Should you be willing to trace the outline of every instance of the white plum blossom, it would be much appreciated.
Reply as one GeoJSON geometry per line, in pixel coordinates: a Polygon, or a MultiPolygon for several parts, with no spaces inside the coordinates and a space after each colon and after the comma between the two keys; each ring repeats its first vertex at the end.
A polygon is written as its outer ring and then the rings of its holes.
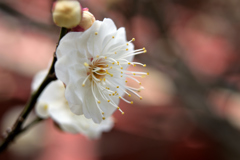
{"type": "Polygon", "coordinates": [[[65,96],[72,112],[78,115],[84,114],[86,118],[92,118],[95,123],[99,123],[107,117],[111,116],[116,109],[124,113],[119,107],[119,99],[121,99],[128,103],[132,104],[133,102],[122,97],[126,93],[130,98],[132,93],[142,99],[142,97],[137,93],[144,87],[140,86],[135,88],[126,85],[126,78],[129,78],[135,81],[141,85],[141,83],[134,77],[143,77],[149,74],[148,73],[142,72],[134,72],[126,70],[129,65],[140,65],[144,67],[147,65],[136,62],[131,62],[135,54],[147,53],[145,48],[134,50],[134,46],[132,43],[135,39],[128,41],[126,39],[125,27],[117,29],[114,23],[111,19],[106,18],[102,21],[96,20],[90,28],[83,32],[70,32],[62,38],[56,51],[57,59],[55,67],[56,75],[66,86],[65,96]]]}
{"type": "MultiPolygon", "coordinates": [[[[74,114],[70,111],[68,103],[64,96],[65,88],[63,83],[59,80],[50,83],[45,89],[40,96],[36,104],[36,113],[39,117],[44,119],[47,118],[51,117],[59,126],[63,131],[71,133],[80,133],[92,139],[99,138],[102,132],[104,131],[106,132],[110,130],[113,126],[113,119],[112,117],[106,118],[106,120],[99,124],[93,123],[92,119],[88,119],[83,115],[78,115],[74,114]]],[[[47,73],[47,71],[46,70],[38,73],[35,77],[32,84],[32,90],[36,90],[40,85],[47,73]]]]}

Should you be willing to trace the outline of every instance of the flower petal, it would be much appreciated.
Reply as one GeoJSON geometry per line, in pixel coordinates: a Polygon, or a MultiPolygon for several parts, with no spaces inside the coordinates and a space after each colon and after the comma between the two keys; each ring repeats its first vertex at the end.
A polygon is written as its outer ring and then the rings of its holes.
{"type": "Polygon", "coordinates": [[[35,110],[38,117],[45,119],[49,117],[49,113],[48,108],[49,106],[44,102],[37,102],[36,105],[35,110]]]}

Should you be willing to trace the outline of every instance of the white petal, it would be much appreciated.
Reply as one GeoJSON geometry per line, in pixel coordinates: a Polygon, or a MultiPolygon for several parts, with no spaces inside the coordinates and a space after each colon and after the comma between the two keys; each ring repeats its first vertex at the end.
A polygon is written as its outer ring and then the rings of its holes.
{"type": "MultiPolygon", "coordinates": [[[[123,28],[120,28],[118,29],[114,39],[112,40],[111,41],[107,46],[105,50],[109,52],[113,52],[114,53],[116,51],[115,48],[121,45],[123,45],[127,43],[126,37],[126,33],[125,28],[121,27],[123,28]]],[[[127,47],[127,45],[123,47],[122,48],[126,49],[127,47]]],[[[119,54],[116,54],[116,56],[119,56],[119,54]]]]}
{"type": "Polygon", "coordinates": [[[93,94],[91,90],[92,89],[90,89],[85,92],[85,94],[83,104],[83,111],[86,118],[92,118],[92,120],[96,123],[100,123],[102,120],[102,114],[99,110],[96,103],[97,103],[93,96],[93,94]]]}
{"type": "Polygon", "coordinates": [[[76,52],[70,52],[69,55],[65,55],[58,59],[55,65],[55,70],[57,78],[64,82],[65,84],[69,83],[69,77],[72,75],[69,75],[68,71],[71,66],[78,65],[79,71],[80,73],[83,70],[85,70],[83,63],[87,61],[87,59],[83,58],[79,58],[76,52]],[[71,62],[73,63],[68,63],[71,62]]]}
{"type": "MultiPolygon", "coordinates": [[[[105,18],[102,23],[98,32],[98,35],[96,36],[94,36],[94,46],[96,51],[98,51],[96,55],[100,55],[104,53],[101,53],[102,49],[103,49],[104,45],[103,46],[104,40],[108,41],[106,40],[108,39],[104,39],[108,36],[109,38],[108,40],[112,37],[117,30],[117,29],[114,23],[111,19],[107,18],[105,18]],[[111,35],[109,36],[107,35],[111,35]]],[[[90,38],[89,40],[91,40],[90,38]]]]}
{"type": "Polygon", "coordinates": [[[66,87],[66,89],[65,96],[69,104],[69,106],[72,112],[78,115],[83,114],[82,103],[83,105],[82,101],[78,95],[76,94],[74,85],[70,84],[66,87]]]}
{"type": "Polygon", "coordinates": [[[48,108],[49,110],[48,106],[49,107],[46,103],[42,102],[37,102],[35,106],[35,110],[37,115],[38,115],[38,117],[45,119],[49,117],[49,113],[48,108]]]}
{"type": "Polygon", "coordinates": [[[56,103],[49,106],[49,113],[52,119],[57,123],[58,123],[61,128],[65,131],[71,133],[78,133],[76,123],[74,121],[73,116],[75,116],[69,109],[67,103],[56,103]]]}
{"type": "Polygon", "coordinates": [[[60,99],[64,98],[63,93],[64,95],[64,87],[63,83],[59,80],[51,82],[45,89],[44,89],[42,93],[38,99],[40,101],[47,103],[47,104],[54,103],[60,99]]]}
{"type": "Polygon", "coordinates": [[[99,55],[99,51],[97,47],[97,43],[100,43],[96,41],[97,36],[98,37],[98,33],[101,25],[102,25],[102,22],[98,21],[95,21],[91,28],[90,28],[91,30],[89,31],[91,31],[89,35],[89,38],[87,42],[87,47],[88,51],[92,57],[97,57],[95,56],[99,55]],[[97,35],[96,34],[97,32],[97,35]]]}

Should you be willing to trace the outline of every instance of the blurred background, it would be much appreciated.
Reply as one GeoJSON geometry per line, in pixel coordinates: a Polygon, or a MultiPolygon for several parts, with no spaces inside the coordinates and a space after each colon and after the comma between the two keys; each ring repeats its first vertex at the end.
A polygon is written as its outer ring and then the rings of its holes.
{"type": "MultiPolygon", "coordinates": [[[[44,121],[38,124],[25,134],[14,141],[6,152],[0,154],[0,159],[13,160],[17,159],[46,160],[54,159],[63,160],[131,160],[135,159],[140,160],[146,159],[153,160],[157,159],[166,160],[240,160],[240,77],[240,55],[239,51],[240,41],[240,1],[236,0],[139,0],[79,0],[83,7],[88,7],[99,21],[106,17],[112,18],[118,27],[126,27],[128,39],[135,38],[135,49],[144,47],[149,51],[145,54],[136,56],[134,60],[147,64],[146,68],[137,67],[129,69],[148,71],[151,75],[141,80],[142,84],[145,88],[141,93],[143,100],[134,100],[134,105],[128,105],[121,101],[120,106],[125,113],[123,117],[119,112],[114,113],[115,125],[111,132],[104,133],[100,140],[90,140],[81,135],[73,135],[62,132],[56,128],[51,120],[44,121]]],[[[30,95],[31,81],[34,75],[39,71],[46,68],[50,61],[54,52],[60,29],[53,24],[51,17],[51,7],[53,0],[0,0],[0,110],[1,134],[14,122],[30,95]]]]}

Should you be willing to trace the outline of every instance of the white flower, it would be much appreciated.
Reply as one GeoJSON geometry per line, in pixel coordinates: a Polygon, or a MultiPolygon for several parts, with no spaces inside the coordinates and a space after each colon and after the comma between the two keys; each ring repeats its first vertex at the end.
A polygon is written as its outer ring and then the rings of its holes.
{"type": "MultiPolygon", "coordinates": [[[[36,105],[36,113],[39,117],[43,118],[47,118],[50,117],[59,125],[62,130],[67,132],[74,133],[80,133],[90,138],[96,138],[100,137],[101,133],[104,131],[109,131],[113,126],[113,121],[112,117],[107,118],[105,122],[104,120],[101,124],[96,124],[90,119],[85,118],[84,115],[76,115],[71,112],[69,108],[69,106],[64,96],[65,88],[63,84],[60,80],[56,80],[58,81],[51,82],[45,89],[40,96],[36,105]]],[[[43,80],[47,73],[47,71],[41,71],[36,75],[32,84],[32,90],[36,90],[43,80]]]]}
{"type": "Polygon", "coordinates": [[[134,46],[132,43],[135,39],[127,41],[126,38],[125,28],[120,28],[117,30],[114,22],[110,19],[105,19],[102,21],[95,21],[91,27],[84,32],[70,32],[62,38],[56,51],[57,57],[57,61],[55,67],[56,74],[59,79],[65,83],[66,87],[65,96],[72,112],[79,115],[84,114],[88,118],[92,118],[95,123],[99,123],[107,117],[111,116],[114,111],[118,108],[124,115],[124,112],[118,107],[119,99],[123,99],[126,103],[134,103],[122,97],[124,93],[128,94],[130,98],[132,93],[142,99],[142,97],[136,92],[141,90],[144,87],[134,88],[126,86],[126,78],[130,78],[141,85],[139,81],[132,77],[143,77],[149,73],[141,72],[130,72],[125,69],[130,65],[141,65],[145,67],[147,65],[136,62],[131,62],[134,55],[144,53],[146,52],[145,48],[134,50],[134,46]]]}

